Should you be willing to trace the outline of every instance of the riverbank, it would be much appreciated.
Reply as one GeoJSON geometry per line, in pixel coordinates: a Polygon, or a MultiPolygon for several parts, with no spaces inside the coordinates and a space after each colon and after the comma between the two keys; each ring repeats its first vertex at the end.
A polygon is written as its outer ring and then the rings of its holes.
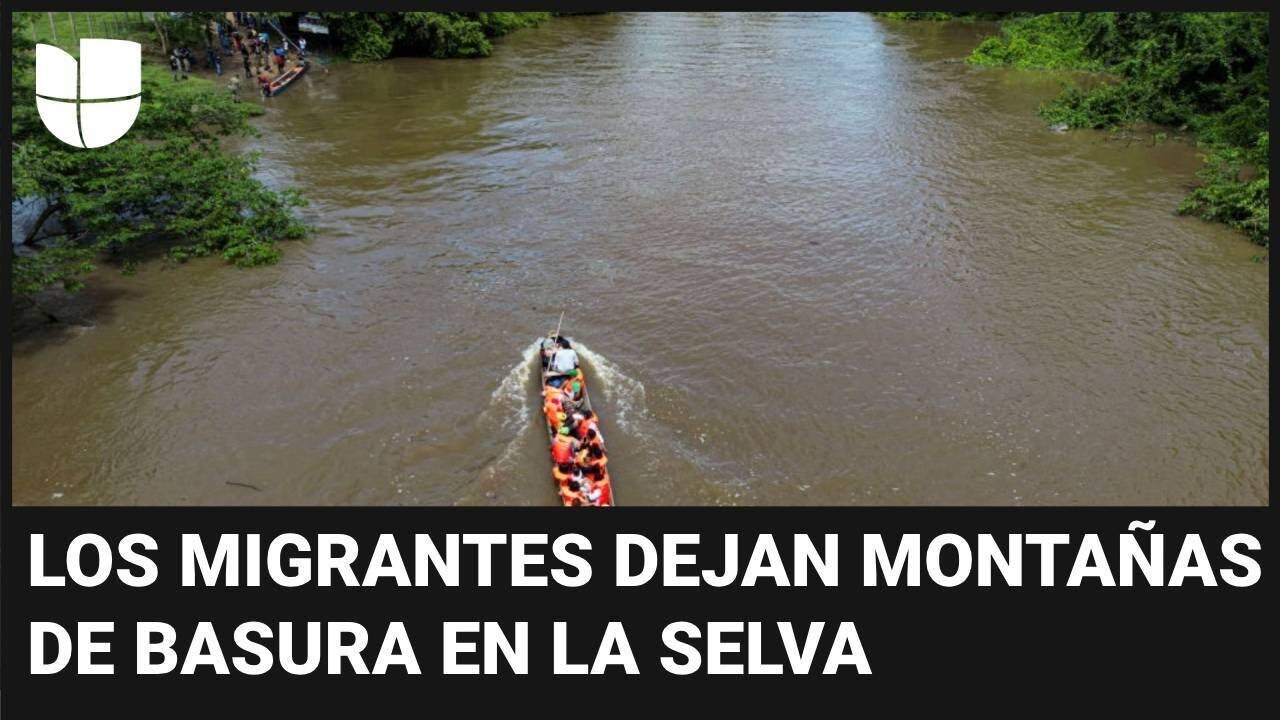
{"type": "MultiPolygon", "coordinates": [[[[230,34],[247,38],[265,30],[272,44],[295,54],[299,17],[294,13],[257,13],[17,12],[13,26],[14,98],[14,197],[19,199],[14,244],[10,247],[16,306],[48,320],[61,320],[62,293],[78,291],[96,265],[105,260],[130,271],[138,257],[161,247],[173,261],[215,254],[242,268],[277,262],[279,241],[301,237],[306,230],[291,212],[303,199],[289,188],[269,188],[254,178],[255,159],[223,151],[221,139],[255,134],[246,119],[263,111],[256,98],[259,73],[274,73],[267,49],[241,57],[230,34]],[[89,156],[59,143],[46,132],[28,99],[34,91],[34,44],[53,44],[76,56],[81,36],[137,41],[143,48],[143,103],[129,135],[89,156]],[[169,69],[171,52],[189,47],[189,64],[169,69]]],[[[312,44],[355,63],[406,54],[434,57],[483,57],[492,53],[492,39],[545,22],[553,13],[324,13],[307,27],[325,29],[312,44]]]]}
{"type": "Polygon", "coordinates": [[[1194,133],[1206,153],[1198,184],[1180,204],[1177,211],[1234,227],[1260,246],[1269,247],[1269,152],[1268,17],[1266,13],[880,13],[897,21],[994,19],[1002,22],[999,33],[980,42],[966,58],[971,65],[1099,73],[1099,78],[1087,86],[1068,81],[1061,95],[1039,107],[1045,122],[1064,128],[1121,129],[1147,123],[1194,133]]]}
{"type": "Polygon", "coordinates": [[[13,108],[12,112],[13,194],[19,207],[31,209],[9,246],[15,311],[32,310],[52,321],[62,319],[40,302],[43,295],[78,291],[98,263],[111,262],[129,273],[139,260],[161,254],[175,261],[214,255],[233,265],[247,267],[275,263],[280,257],[278,242],[302,237],[307,231],[293,210],[305,202],[293,188],[269,187],[255,177],[256,159],[224,149],[225,139],[255,134],[249,118],[262,112],[258,105],[239,102],[213,82],[195,78],[176,81],[167,66],[147,52],[141,70],[141,103],[131,129],[120,139],[90,152],[63,143],[46,130],[31,97],[35,94],[35,43],[45,31],[71,53],[78,53],[78,31],[137,40],[146,33],[145,19],[125,12],[79,15],[75,13],[17,13],[12,29],[13,108]]]}

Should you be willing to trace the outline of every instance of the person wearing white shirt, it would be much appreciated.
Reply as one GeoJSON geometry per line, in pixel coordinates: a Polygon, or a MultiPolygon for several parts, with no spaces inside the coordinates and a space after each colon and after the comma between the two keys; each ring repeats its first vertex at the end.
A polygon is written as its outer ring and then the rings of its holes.
{"type": "Polygon", "coordinates": [[[577,368],[579,364],[579,359],[576,351],[572,349],[567,339],[561,338],[559,342],[561,348],[556,351],[551,360],[550,365],[552,371],[561,374],[567,373],[577,368]]]}

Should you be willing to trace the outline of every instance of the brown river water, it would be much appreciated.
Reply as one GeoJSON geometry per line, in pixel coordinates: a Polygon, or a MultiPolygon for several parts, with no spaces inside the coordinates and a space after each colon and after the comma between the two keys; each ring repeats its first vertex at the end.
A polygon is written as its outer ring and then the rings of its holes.
{"type": "Polygon", "coordinates": [[[620,505],[1265,504],[1268,497],[1268,272],[1255,247],[1230,230],[1173,213],[1199,165],[1193,146],[1048,130],[1035,111],[1062,83],[1053,75],[969,67],[960,61],[991,26],[891,23],[865,15],[639,15],[562,18],[498,41],[493,57],[476,61],[409,60],[317,66],[258,119],[264,179],[302,188],[314,233],[285,247],[281,264],[242,272],[213,259],[172,267],[149,262],[132,278],[104,269],[89,280],[94,326],[19,335],[14,350],[14,500],[22,504],[555,504],[530,346],[565,310],[565,332],[583,342],[593,400],[603,416],[620,505]]]}

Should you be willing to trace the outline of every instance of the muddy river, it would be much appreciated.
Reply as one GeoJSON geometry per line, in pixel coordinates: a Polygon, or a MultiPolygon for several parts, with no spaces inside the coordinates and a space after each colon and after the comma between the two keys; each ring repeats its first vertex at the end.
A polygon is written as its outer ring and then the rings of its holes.
{"type": "Polygon", "coordinates": [[[149,261],[130,277],[105,269],[90,279],[91,326],[18,335],[14,351],[14,500],[22,504],[555,504],[530,351],[565,310],[565,332],[581,341],[604,426],[620,505],[1265,504],[1268,496],[1268,276],[1257,249],[1231,230],[1173,213],[1199,165],[1194,147],[1092,132],[1052,133],[1035,112],[1061,85],[1054,75],[968,67],[961,60],[991,26],[891,23],[865,15],[615,15],[557,19],[498,41],[491,59],[320,65],[268,106],[254,141],[267,181],[301,188],[312,235],[286,246],[278,266],[240,271],[213,259],[172,267],[149,261]]]}

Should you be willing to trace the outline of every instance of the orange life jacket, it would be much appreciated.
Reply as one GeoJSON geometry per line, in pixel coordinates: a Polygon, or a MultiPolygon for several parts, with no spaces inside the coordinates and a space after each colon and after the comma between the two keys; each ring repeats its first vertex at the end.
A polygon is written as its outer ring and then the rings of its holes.
{"type": "Polygon", "coordinates": [[[579,422],[575,429],[575,433],[581,440],[586,441],[586,436],[589,429],[595,430],[596,439],[590,443],[594,445],[600,445],[603,449],[603,439],[598,424],[598,420],[594,420],[579,422]]]}
{"type": "Polygon", "coordinates": [[[551,453],[553,462],[557,464],[573,462],[576,450],[575,449],[576,442],[570,437],[566,435],[557,434],[551,444],[551,453]]]}
{"type": "Polygon", "coordinates": [[[601,491],[597,501],[597,506],[612,506],[612,501],[611,484],[607,473],[604,473],[601,479],[593,483],[593,487],[601,491]]]}
{"type": "Polygon", "coordinates": [[[544,413],[552,427],[557,429],[563,424],[567,417],[564,407],[563,397],[559,390],[547,386],[545,392],[544,413]]]}
{"type": "Polygon", "coordinates": [[[581,492],[572,490],[566,485],[560,487],[560,493],[563,503],[568,506],[576,505],[586,502],[585,498],[581,492]]]}
{"type": "Polygon", "coordinates": [[[559,469],[558,465],[552,467],[552,474],[555,481],[562,486],[567,486],[567,484],[572,477],[572,474],[563,472],[559,469]]]}

